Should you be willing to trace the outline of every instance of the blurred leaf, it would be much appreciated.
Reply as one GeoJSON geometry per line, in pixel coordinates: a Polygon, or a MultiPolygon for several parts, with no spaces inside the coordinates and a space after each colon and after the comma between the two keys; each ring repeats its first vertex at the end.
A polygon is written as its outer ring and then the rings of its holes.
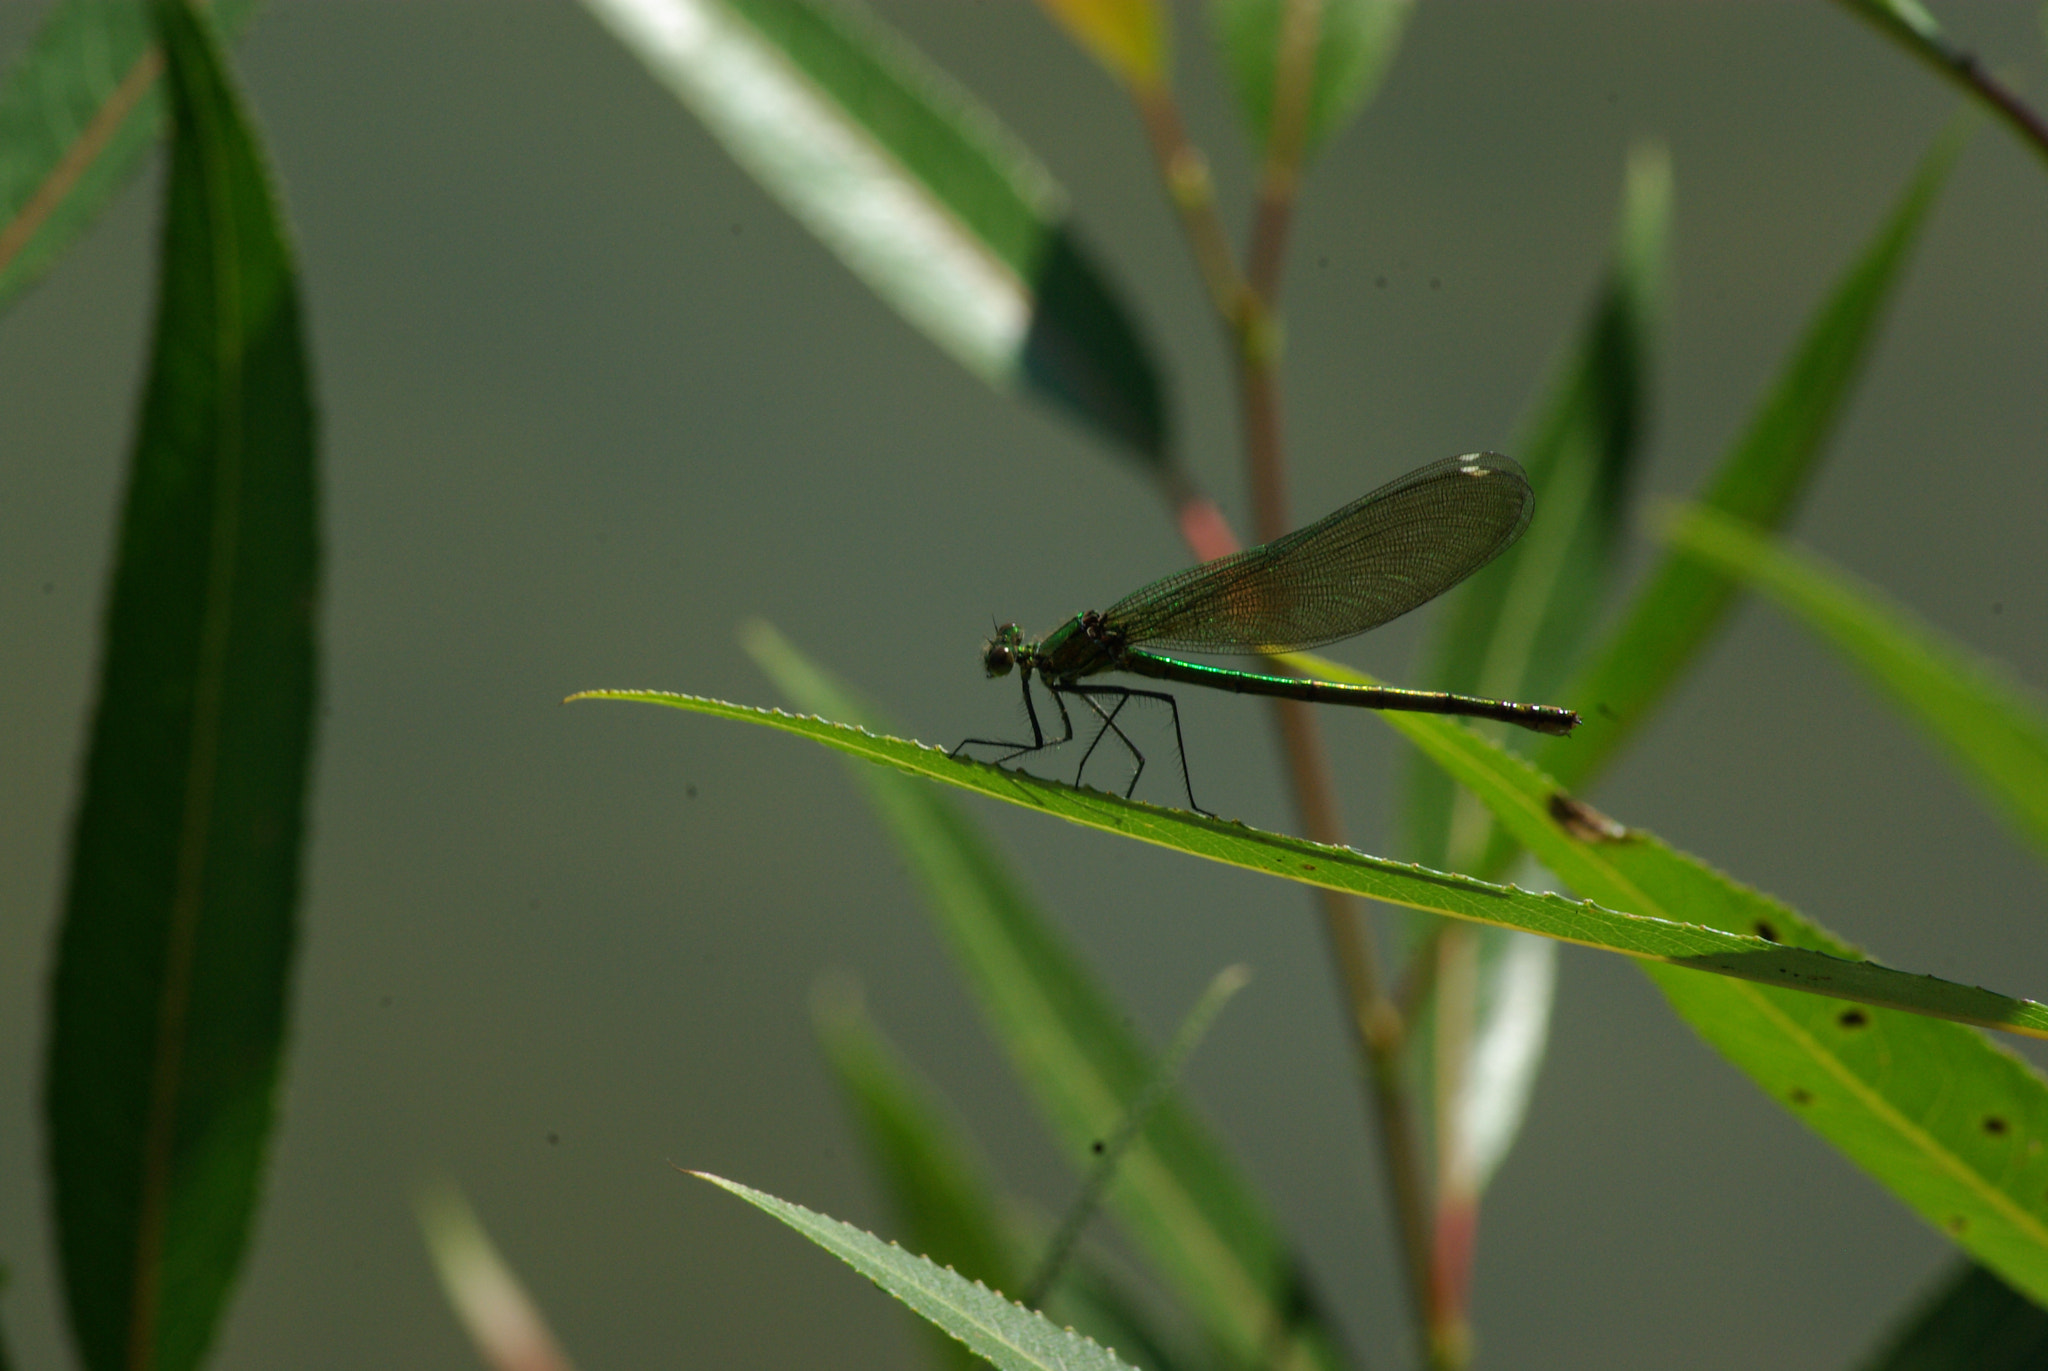
{"type": "Polygon", "coordinates": [[[1863,1371],[2036,1371],[2048,1363],[2048,1313],[1980,1265],[1961,1261],[1936,1294],[1894,1335],[1894,1340],[1863,1365],[1863,1371]]]}
{"type": "Polygon", "coordinates": [[[1725,575],[1764,592],[1830,640],[1878,686],[1940,742],[2013,828],[2043,851],[2048,851],[2048,703],[2000,667],[1886,602],[1879,591],[1859,584],[1813,555],[1758,535],[1752,528],[1700,507],[1680,511],[1665,532],[1674,547],[1704,559],[1725,575]]]}
{"type": "MultiPolygon", "coordinates": [[[[2048,1006],[1861,961],[1787,947],[1766,939],[1657,916],[1624,913],[1552,894],[1535,894],[1197,814],[1164,808],[949,756],[937,748],[820,719],[669,692],[596,689],[568,698],[655,704],[765,726],[811,739],[841,752],[1080,824],[1243,869],[1448,916],[1514,928],[1635,957],[2039,1037],[2048,1037],[2048,1006]]],[[[1514,794],[1502,778],[1527,770],[1525,764],[1463,726],[1429,718],[1470,736],[1471,755],[1492,759],[1479,780],[1495,800],[1541,817],[1547,802],[1514,794]]],[[[1367,680],[1334,663],[1323,663],[1331,680],[1367,680]]],[[[1582,890],[1578,875],[1538,852],[1560,877],[1582,890]]],[[[1387,721],[1405,732],[1424,715],[1390,714],[1387,721]]],[[[1111,1124],[1125,1094],[1102,1103],[1111,1124]]],[[[1510,824],[1518,840],[1529,842],[1516,824],[1510,824]]],[[[1294,653],[1289,662],[1313,660],[1294,653]]]]}
{"type": "Polygon", "coordinates": [[[1445,1170],[1471,1176],[1475,1190],[1482,1190],[1507,1154],[1523,1122],[1544,1055],[1556,977],[1557,942],[1530,934],[1460,926],[1479,937],[1477,1014],[1459,1095],[1453,1105],[1457,1123],[1450,1142],[1458,1154],[1446,1159],[1445,1170]]]}
{"type": "Polygon", "coordinates": [[[186,1371],[209,1344],[246,1245],[273,1116],[282,1056],[315,691],[316,504],[314,427],[294,270],[257,146],[205,22],[180,2],[160,6],[174,125],[153,354],[126,496],[54,982],[46,1092],[56,1223],[72,1326],[86,1367],[186,1371]]]}
{"type": "Polygon", "coordinates": [[[1845,8],[1866,21],[2000,119],[2041,158],[2048,161],[2048,124],[2013,92],[1990,75],[1983,62],[1948,39],[1933,15],[1915,0],[1838,0],[1845,8]]]}
{"type": "MultiPolygon", "coordinates": [[[[1151,1054],[984,835],[938,792],[885,766],[853,769],[905,857],[990,1025],[1077,1170],[1086,1173],[1095,1154],[1157,1073],[1151,1054]]],[[[1176,1091],[1157,1108],[1109,1200],[1135,1242],[1234,1365],[1332,1368],[1344,1364],[1284,1239],[1256,1192],[1176,1091]],[[1276,1346],[1277,1335],[1292,1331],[1290,1345],[1276,1346]]],[[[764,624],[746,633],[747,648],[784,693],[799,703],[862,719],[872,713],[764,624]]],[[[920,759],[943,758],[937,751],[902,744],[920,759]]]]}
{"type": "Polygon", "coordinates": [[[1142,92],[1161,87],[1167,75],[1169,15],[1159,0],[1040,0],[1042,5],[1083,49],[1121,80],[1142,92]]]}
{"type": "MultiPolygon", "coordinates": [[[[1613,580],[1619,530],[1643,446],[1653,343],[1664,288],[1671,200],[1670,161],[1661,146],[1643,146],[1629,158],[1616,242],[1604,280],[1564,364],[1539,401],[1516,451],[1539,497],[1538,515],[1522,539],[1483,574],[1460,588],[1440,626],[1432,686],[1502,699],[1548,699],[1563,682],[1613,580]]],[[[1486,832],[1485,814],[1468,800],[1455,824],[1456,790],[1441,770],[1417,758],[1406,808],[1414,857],[1425,865],[1469,870],[1479,861],[1486,832]]]]}
{"type": "MultiPolygon", "coordinates": [[[[978,1148],[867,1014],[857,984],[846,976],[823,980],[813,997],[814,1018],[827,1058],[853,1109],[870,1157],[882,1179],[910,1249],[998,1290],[1022,1290],[1032,1251],[1043,1244],[1002,1199],[978,1148]]],[[[1167,1371],[1180,1364],[1131,1299],[1107,1275],[1084,1264],[1062,1283],[1044,1307],[1062,1323],[1078,1326],[1106,1348],[1132,1348],[1147,1371],[1167,1371]]],[[[951,1336],[941,1335],[937,1347],[943,1364],[981,1364],[951,1336]]]]}
{"type": "Polygon", "coordinates": [[[1134,456],[1156,478],[1174,484],[1165,408],[1151,358],[1107,282],[1082,252],[1068,221],[1063,195],[1047,173],[981,106],[879,22],[828,0],[585,0],[586,7],[698,116],[739,164],[882,298],[966,368],[999,388],[1019,384],[1065,407],[1134,456]]]}
{"type": "MultiPolygon", "coordinates": [[[[871,1165],[881,1179],[904,1242],[929,1259],[998,1290],[1021,1291],[1030,1255],[1020,1247],[1003,1217],[985,1161],[923,1082],[919,1081],[868,1016],[856,983],[846,976],[820,982],[813,995],[813,1021],[828,1062],[854,1114],[871,1165]]],[[[941,1365],[978,1366],[979,1360],[951,1336],[934,1329],[939,1340],[934,1349],[941,1365]]]]}
{"type": "MultiPolygon", "coordinates": [[[[1506,699],[1545,699],[1563,678],[1609,589],[1625,504],[1643,446],[1654,331],[1661,311],[1670,221],[1671,179],[1668,155],[1660,145],[1642,145],[1629,155],[1613,257],[1579,334],[1516,444],[1544,515],[1488,574],[1464,585],[1441,624],[1431,679],[1436,686],[1506,699]]],[[[1438,1100],[1440,1224],[1456,1227],[1475,1218],[1477,1197],[1513,1143],[1543,1060],[1556,959],[1554,945],[1525,933],[1474,927],[1450,932],[1426,956],[1470,958],[1475,970],[1471,996],[1431,996],[1418,1014],[1413,1036],[1419,1051],[1470,1053],[1466,1061],[1440,1060],[1416,1079],[1456,1082],[1456,1100],[1438,1100]],[[1472,1014],[1437,1033],[1436,1017],[1444,1012],[1472,1014]]],[[[1425,866],[1472,871],[1484,859],[1493,830],[1485,808],[1420,756],[1410,768],[1405,814],[1411,853],[1425,866]]]]}
{"type": "Polygon", "coordinates": [[[981,1285],[840,1221],[707,1173],[693,1173],[771,1214],[836,1256],[1002,1371],[1119,1371],[1126,1363],[1072,1330],[1062,1330],[1038,1314],[981,1285]]]}
{"type": "MultiPolygon", "coordinates": [[[[1960,149],[1960,139],[1952,134],[1928,154],[1896,209],[1820,309],[1765,401],[1709,483],[1700,503],[1765,528],[1778,528],[1793,512],[1862,371],[1922,224],[1960,149]]],[[[1577,787],[1602,768],[1645,721],[1681,672],[1716,631],[1734,602],[1736,590],[1726,577],[1679,553],[1670,553],[1650,572],[1618,626],[1559,699],[1586,714],[1586,725],[1569,739],[1545,739],[1534,754],[1539,767],[1567,787],[1577,787]]]]}
{"type": "MultiPolygon", "coordinates": [[[[1779,987],[1797,987],[1905,1009],[1926,1009],[1906,995],[1870,996],[1848,989],[1857,972],[1876,969],[1858,951],[1782,903],[1739,884],[1644,832],[1624,828],[1561,791],[1548,777],[1480,734],[1447,718],[1390,712],[1384,718],[1479,796],[1510,835],[1574,890],[1650,918],[1752,932],[1761,948],[1748,967],[1694,956],[1643,958],[1644,969],[1706,1040],[1815,1131],[1967,1251],[2037,1298],[2048,1298],[2048,1155],[2038,1144],[2048,1133],[2048,1082],[2019,1058],[1959,1024],[1836,1001],[1779,987]],[[1813,980],[1792,970],[1806,956],[1813,980]],[[1758,975],[1759,964],[1771,964],[1781,976],[1758,975]],[[1700,976],[1695,968],[1733,974],[1700,976]]],[[[1284,660],[1323,679],[1369,683],[1369,677],[1297,654],[1284,660]]],[[[1884,971],[1886,983],[1914,982],[1943,998],[1983,994],[1922,977],[1884,971]]],[[[2030,1021],[2045,1008],[2025,1001],[2030,1021]]],[[[1983,1017],[1943,1015],[1983,1025],[1983,1017]]]]}
{"type": "Polygon", "coordinates": [[[498,1252],[471,1208],[458,1190],[446,1183],[424,1188],[416,1200],[417,1217],[444,1292],[484,1363],[501,1371],[571,1371],[572,1364],[561,1349],[532,1299],[498,1252]]]}
{"type": "MultiPolygon", "coordinates": [[[[1305,151],[1312,152],[1360,112],[1390,67],[1413,5],[1411,0],[1314,0],[1318,20],[1313,83],[1309,97],[1305,151]]],[[[1269,137],[1276,75],[1281,59],[1281,37],[1288,10],[1303,0],[1211,0],[1213,30],[1255,144],[1263,149],[1269,137]]]]}
{"type": "MultiPolygon", "coordinates": [[[[0,83],[0,308],[40,278],[129,178],[163,127],[162,60],[145,0],[60,0],[46,15],[36,35],[0,83]]],[[[210,7],[216,28],[230,37],[239,35],[255,12],[255,0],[215,0],[210,7]]]]}
{"type": "Polygon", "coordinates": [[[1219,972],[1184,1020],[1140,1091],[1132,1098],[1111,1134],[1093,1145],[1096,1156],[1083,1187],[1071,1203],[1026,1286],[1026,1301],[1036,1306],[1058,1281],[1074,1248],[1119,1171],[1130,1148],[1141,1136],[1160,1106],[1176,1093],[1182,1071],[1225,1004],[1250,980],[1250,969],[1242,965],[1232,965],[1219,972]]]}

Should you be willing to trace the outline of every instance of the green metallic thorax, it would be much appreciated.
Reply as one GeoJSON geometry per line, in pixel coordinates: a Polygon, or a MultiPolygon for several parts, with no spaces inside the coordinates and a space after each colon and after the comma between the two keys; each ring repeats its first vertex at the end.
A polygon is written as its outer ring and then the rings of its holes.
{"type": "Polygon", "coordinates": [[[1072,618],[1054,630],[1038,643],[1023,645],[1018,654],[1020,661],[1036,669],[1045,678],[1053,682],[1065,682],[1117,668],[1122,655],[1120,636],[1104,633],[1099,616],[1091,611],[1072,618]]]}

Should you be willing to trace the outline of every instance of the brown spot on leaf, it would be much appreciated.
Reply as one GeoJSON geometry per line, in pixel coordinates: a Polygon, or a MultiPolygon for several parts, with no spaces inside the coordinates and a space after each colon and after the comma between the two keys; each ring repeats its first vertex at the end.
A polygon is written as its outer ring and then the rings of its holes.
{"type": "Polygon", "coordinates": [[[2010,1126],[2007,1120],[2000,1116],[1990,1115],[1984,1118],[1982,1125],[1985,1132],[1993,1136],[2002,1136],[2008,1132],[2010,1126]]]}
{"type": "Polygon", "coordinates": [[[1839,1025],[1846,1029],[1859,1029],[1867,1025],[1868,1017],[1865,1011],[1859,1008],[1851,1008],[1842,1011],[1838,1018],[1839,1025]]]}
{"type": "Polygon", "coordinates": [[[1590,843],[1620,842],[1629,838],[1628,829],[1602,812],[1562,791],[1551,793],[1548,802],[1549,815],[1568,835],[1580,841],[1590,843]]]}
{"type": "Polygon", "coordinates": [[[1801,1107],[1812,1103],[1814,1098],[1811,1092],[1802,1087],[1795,1087],[1790,1094],[1791,1102],[1801,1107]]]}
{"type": "Polygon", "coordinates": [[[1754,926],[1755,936],[1767,941],[1775,943],[1780,941],[1778,934],[1773,924],[1765,920],[1758,920],[1754,926]]]}

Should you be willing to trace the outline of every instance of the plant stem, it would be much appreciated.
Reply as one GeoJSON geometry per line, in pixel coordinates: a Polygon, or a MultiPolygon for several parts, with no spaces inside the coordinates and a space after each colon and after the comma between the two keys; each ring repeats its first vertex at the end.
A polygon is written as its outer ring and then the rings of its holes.
{"type": "Polygon", "coordinates": [[[2048,120],[2021,100],[2015,92],[1991,75],[1976,55],[1956,45],[1935,28],[1909,23],[1889,6],[1861,0],[1840,0],[1843,6],[1896,41],[1911,54],[1959,88],[1983,102],[2039,156],[2048,162],[2048,120]]]}
{"type": "Polygon", "coordinates": [[[1282,267],[1307,137],[1316,62],[1321,36],[1322,0],[1289,0],[1283,11],[1275,56],[1275,71],[1266,145],[1247,260],[1247,276],[1254,293],[1269,304],[1277,300],[1282,267]]]}
{"type": "MultiPolygon", "coordinates": [[[[1204,284],[1230,341],[1239,387],[1241,420],[1258,541],[1271,541],[1289,527],[1278,368],[1280,336],[1274,310],[1305,143],[1314,64],[1321,23],[1321,0],[1293,0],[1284,16],[1277,59],[1271,135],[1262,174],[1247,271],[1238,271],[1217,210],[1207,162],[1190,143],[1169,87],[1132,87],[1133,98],[1204,284]]],[[[1353,900],[1334,891],[1316,891],[1325,935],[1340,982],[1385,1166],[1385,1179],[1401,1239],[1404,1274],[1426,1348],[1435,1333],[1429,1205],[1413,1095],[1404,1072],[1405,1019],[1387,990],[1374,947],[1353,900]]],[[[1299,702],[1273,701],[1301,828],[1314,841],[1342,843],[1342,828],[1327,759],[1313,714],[1299,702]]],[[[1214,546],[1197,549],[1204,557],[1217,555],[1214,546]]]]}

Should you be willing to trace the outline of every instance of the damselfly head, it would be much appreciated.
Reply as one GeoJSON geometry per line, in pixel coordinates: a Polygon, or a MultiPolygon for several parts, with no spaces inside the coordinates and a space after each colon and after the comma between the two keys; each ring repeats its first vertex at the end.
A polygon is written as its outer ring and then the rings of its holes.
{"type": "Polygon", "coordinates": [[[988,677],[993,678],[1007,675],[1015,666],[1022,641],[1021,629],[1014,623],[999,626],[992,637],[986,641],[983,653],[984,668],[988,677]]]}

